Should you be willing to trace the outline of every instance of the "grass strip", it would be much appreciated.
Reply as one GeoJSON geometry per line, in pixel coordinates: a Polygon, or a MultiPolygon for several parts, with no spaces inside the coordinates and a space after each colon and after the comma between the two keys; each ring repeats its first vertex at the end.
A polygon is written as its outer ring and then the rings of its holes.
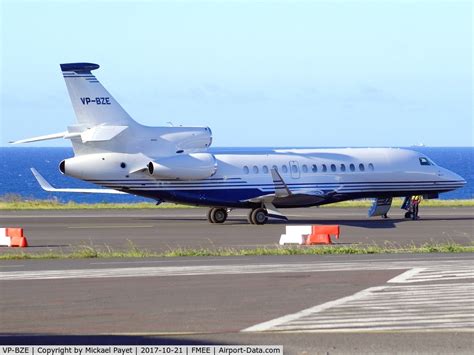
{"type": "MultiPolygon", "coordinates": [[[[164,208],[195,208],[191,206],[169,203],[163,203],[157,206],[152,202],[128,203],[97,203],[93,204],[70,202],[64,203],[57,200],[10,200],[0,198],[0,210],[69,210],[84,209],[88,210],[95,209],[141,209],[164,208]]],[[[474,207],[474,199],[466,200],[423,200],[421,206],[424,207],[474,207]]],[[[371,206],[373,202],[372,200],[355,200],[351,201],[347,201],[321,206],[323,208],[355,208],[362,207],[367,208],[371,206]]],[[[401,206],[403,200],[398,198],[393,200],[393,206],[401,206]]]]}
{"type": "Polygon", "coordinates": [[[383,246],[375,245],[362,246],[358,245],[301,246],[279,247],[261,247],[249,249],[227,248],[176,248],[161,252],[152,251],[138,248],[130,244],[129,248],[125,250],[114,250],[109,247],[102,248],[88,245],[83,245],[70,252],[55,251],[51,251],[40,253],[25,253],[24,251],[4,254],[0,255],[0,260],[54,259],[80,259],[103,258],[142,258],[161,257],[165,258],[174,257],[215,257],[248,256],[317,255],[339,255],[362,254],[382,254],[419,253],[423,254],[430,253],[474,253],[474,244],[470,245],[463,245],[452,242],[448,243],[427,243],[420,245],[397,246],[389,243],[383,246]]]}

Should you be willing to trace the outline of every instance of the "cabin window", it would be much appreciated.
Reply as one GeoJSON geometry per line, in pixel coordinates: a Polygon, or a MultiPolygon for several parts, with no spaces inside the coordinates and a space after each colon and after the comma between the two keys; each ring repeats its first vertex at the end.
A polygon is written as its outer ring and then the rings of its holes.
{"type": "Polygon", "coordinates": [[[267,166],[265,165],[264,164],[262,171],[263,169],[263,173],[268,174],[269,170],[267,166]]]}
{"type": "Polygon", "coordinates": [[[244,166],[243,169],[243,170],[245,174],[249,174],[249,170],[248,166],[244,166]]]}
{"type": "Polygon", "coordinates": [[[326,172],[327,170],[327,166],[324,164],[322,164],[322,172],[326,172]]]}
{"type": "Polygon", "coordinates": [[[331,164],[331,170],[332,172],[336,172],[336,165],[335,164],[331,164]]]}
{"type": "Polygon", "coordinates": [[[420,161],[420,165],[427,165],[427,166],[431,165],[430,161],[426,158],[424,157],[420,157],[419,160],[420,161]]]}
{"type": "Polygon", "coordinates": [[[360,163],[362,164],[359,164],[359,169],[361,172],[365,171],[365,167],[364,164],[360,163]]]}
{"type": "Polygon", "coordinates": [[[297,165],[293,164],[292,163],[291,168],[292,173],[296,173],[298,172],[298,168],[297,165]]]}
{"type": "Polygon", "coordinates": [[[374,171],[374,165],[371,163],[369,163],[368,167],[370,171],[374,171]]]}
{"type": "Polygon", "coordinates": [[[314,164],[312,166],[312,172],[316,173],[318,171],[317,166],[318,165],[314,164]]]}
{"type": "Polygon", "coordinates": [[[275,165],[273,165],[272,168],[273,169],[278,172],[278,167],[275,165]]]}
{"type": "Polygon", "coordinates": [[[126,168],[126,163],[125,162],[121,162],[120,167],[122,168],[126,168]]]}
{"type": "Polygon", "coordinates": [[[345,172],[346,170],[346,166],[343,164],[341,164],[340,167],[341,172],[345,172]]]}
{"type": "Polygon", "coordinates": [[[287,173],[288,171],[288,169],[286,165],[283,165],[282,167],[282,171],[283,173],[287,173]]]}
{"type": "Polygon", "coordinates": [[[305,165],[302,165],[302,169],[303,173],[307,173],[308,171],[308,169],[307,165],[303,164],[305,165]]]}
{"type": "Polygon", "coordinates": [[[351,172],[354,172],[355,170],[355,165],[354,164],[350,164],[350,166],[349,167],[351,172]]]}
{"type": "Polygon", "coordinates": [[[258,174],[259,172],[259,170],[257,166],[253,166],[253,173],[258,174]]]}

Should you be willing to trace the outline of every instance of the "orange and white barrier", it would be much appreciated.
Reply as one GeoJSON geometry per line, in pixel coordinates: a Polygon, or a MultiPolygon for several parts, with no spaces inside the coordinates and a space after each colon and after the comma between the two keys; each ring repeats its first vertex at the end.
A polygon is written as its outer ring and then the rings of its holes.
{"type": "Polygon", "coordinates": [[[340,229],[339,225],[312,225],[312,233],[308,237],[306,241],[306,245],[323,244],[332,244],[331,235],[334,235],[336,239],[339,239],[340,233],[340,229]]]}
{"type": "Polygon", "coordinates": [[[336,239],[339,239],[340,233],[340,229],[339,225],[307,225],[305,226],[286,226],[286,233],[281,235],[279,243],[280,245],[291,244],[305,245],[328,244],[332,244],[331,235],[335,236],[336,239]]]}
{"type": "Polygon", "coordinates": [[[306,244],[307,237],[311,234],[312,230],[312,226],[308,225],[309,226],[286,226],[286,233],[281,235],[279,243],[280,245],[291,244],[296,244],[301,245],[306,244]]]}
{"type": "Polygon", "coordinates": [[[23,228],[19,228],[15,227],[14,228],[8,227],[10,228],[0,228],[0,246],[15,247],[27,247],[28,245],[27,240],[23,232],[23,228]]]}

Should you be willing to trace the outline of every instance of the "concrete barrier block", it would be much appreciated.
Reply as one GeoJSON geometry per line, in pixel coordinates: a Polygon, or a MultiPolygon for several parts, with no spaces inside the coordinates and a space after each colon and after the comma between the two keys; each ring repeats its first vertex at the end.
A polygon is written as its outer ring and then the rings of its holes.
{"type": "Polygon", "coordinates": [[[303,235],[291,234],[293,235],[282,234],[280,238],[279,244],[281,245],[290,244],[296,244],[301,245],[305,244],[307,235],[303,235]]]}

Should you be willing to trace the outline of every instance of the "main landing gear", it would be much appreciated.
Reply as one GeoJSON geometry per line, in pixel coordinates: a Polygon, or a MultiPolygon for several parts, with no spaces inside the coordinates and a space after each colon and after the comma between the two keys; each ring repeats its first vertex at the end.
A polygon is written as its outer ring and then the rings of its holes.
{"type": "Polygon", "coordinates": [[[212,208],[208,210],[207,218],[210,223],[215,223],[220,224],[225,222],[227,218],[228,214],[227,210],[223,208],[212,208]]]}
{"type": "MultiPolygon", "coordinates": [[[[268,213],[266,209],[262,208],[255,208],[250,211],[247,218],[249,223],[256,225],[261,225],[265,224],[268,220],[268,213]]],[[[216,207],[218,208],[210,208],[207,214],[207,218],[210,223],[217,224],[221,224],[225,222],[228,216],[228,210],[224,208],[216,207]]]]}
{"type": "Polygon", "coordinates": [[[248,215],[248,222],[255,225],[261,225],[265,224],[268,220],[268,214],[265,208],[257,208],[252,210],[251,210],[248,215]]]}

